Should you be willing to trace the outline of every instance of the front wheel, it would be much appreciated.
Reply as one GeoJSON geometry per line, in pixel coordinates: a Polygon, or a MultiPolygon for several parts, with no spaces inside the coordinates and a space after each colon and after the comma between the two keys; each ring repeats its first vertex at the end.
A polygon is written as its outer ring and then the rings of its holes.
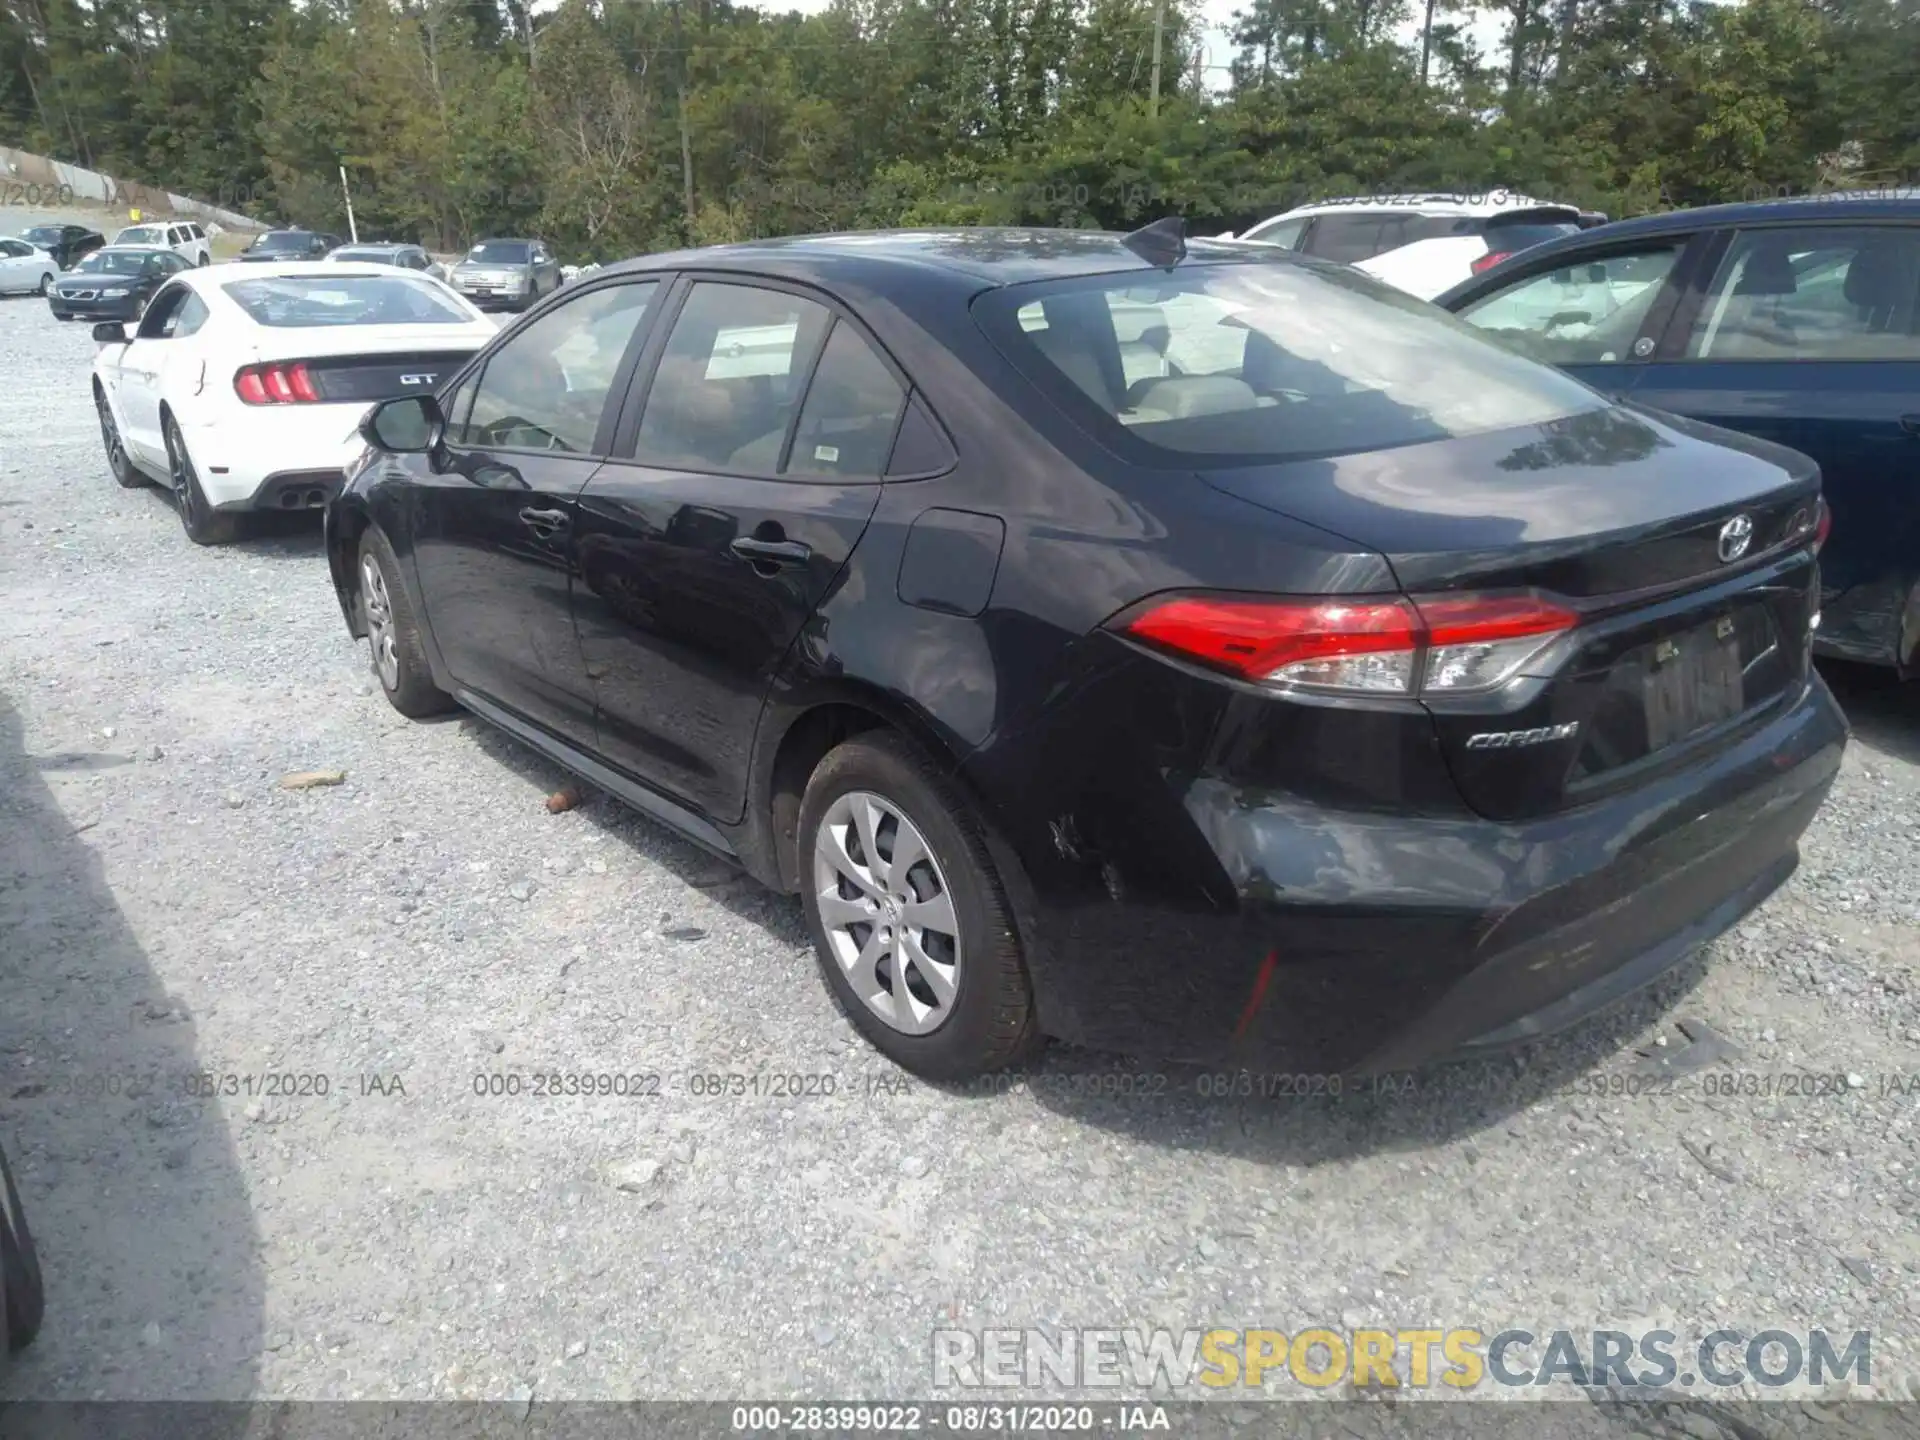
{"type": "Polygon", "coordinates": [[[169,462],[169,472],[177,510],[188,538],[198,545],[209,546],[230,543],[238,536],[238,517],[215,511],[206,498],[182,435],[173,417],[169,414],[165,420],[164,436],[169,462]]]}
{"type": "Polygon", "coordinates": [[[210,254],[202,253],[195,262],[197,267],[204,267],[210,264],[210,254]]]}
{"type": "Polygon", "coordinates": [[[390,704],[408,718],[425,718],[452,710],[456,703],[434,683],[419,625],[401,576],[398,561],[382,530],[370,526],[363,534],[359,549],[359,599],[374,671],[390,704]]]}
{"type": "Polygon", "coordinates": [[[0,1343],[0,1353],[18,1352],[31,1342],[39,1332],[44,1313],[43,1281],[34,1244],[27,1225],[14,1180],[4,1154],[0,1152],[0,1343]]]}
{"type": "Polygon", "coordinates": [[[799,868],[804,907],[825,981],[843,1011],[871,1043],[905,1069],[932,1080],[962,1080],[1017,1062],[1038,1043],[1028,976],[1006,898],[979,820],[967,798],[920,750],[890,731],[858,735],[827,754],[810,779],[801,807],[799,868]]]}

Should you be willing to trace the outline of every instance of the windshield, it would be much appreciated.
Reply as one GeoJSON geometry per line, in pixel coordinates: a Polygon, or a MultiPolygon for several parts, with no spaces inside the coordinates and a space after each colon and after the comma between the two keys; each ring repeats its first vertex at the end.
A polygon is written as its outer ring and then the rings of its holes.
{"type": "Polygon", "coordinates": [[[1548,368],[1514,354],[1444,313],[1349,269],[1282,262],[1196,266],[1149,281],[1108,276],[991,291],[976,307],[984,328],[1031,377],[1086,417],[1102,438],[1147,460],[1197,456],[1247,463],[1380,449],[1551,421],[1604,405],[1591,390],[1548,368]]]}
{"type": "Polygon", "coordinates": [[[98,251],[81,260],[73,269],[73,273],[107,273],[125,275],[134,275],[142,273],[154,258],[150,253],[98,251]]]}
{"type": "Polygon", "coordinates": [[[274,327],[306,327],[384,324],[468,324],[471,318],[439,288],[405,275],[294,276],[229,282],[224,289],[259,324],[274,327]]]}
{"type": "Polygon", "coordinates": [[[484,241],[474,246],[466,257],[469,262],[491,263],[516,265],[529,263],[531,245],[521,241],[484,241]]]}
{"type": "Polygon", "coordinates": [[[64,232],[58,227],[33,227],[22,232],[22,238],[37,245],[57,244],[61,242],[64,232]]]}
{"type": "Polygon", "coordinates": [[[150,226],[140,226],[122,230],[115,238],[115,245],[165,245],[164,227],[150,226]]]}

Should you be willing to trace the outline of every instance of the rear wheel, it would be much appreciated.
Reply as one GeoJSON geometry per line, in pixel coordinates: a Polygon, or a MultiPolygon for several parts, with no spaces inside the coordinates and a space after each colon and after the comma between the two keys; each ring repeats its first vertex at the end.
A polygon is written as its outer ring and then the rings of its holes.
{"type": "Polygon", "coordinates": [[[164,433],[169,462],[169,473],[178,512],[187,535],[194,543],[207,546],[230,543],[239,534],[237,517],[215,511],[207,501],[183,438],[173,417],[169,414],[165,420],[164,433]]]}
{"type": "Polygon", "coordinates": [[[809,780],[800,815],[802,897],[823,976],[842,1009],[868,1040],[902,1067],[933,1080],[960,1080],[1015,1063],[1037,1044],[1030,988],[1018,937],[980,822],[966,798],[916,747],[888,731],[860,735],[829,752],[809,780]]]}
{"type": "Polygon", "coordinates": [[[42,272],[35,293],[40,297],[46,297],[52,283],[53,275],[49,272],[42,272]]]}
{"type": "Polygon", "coordinates": [[[38,1333],[44,1315],[44,1291],[40,1267],[15,1184],[4,1154],[0,1151],[0,1301],[0,1340],[4,1340],[3,1353],[16,1352],[30,1343],[38,1333]]]}
{"type": "Polygon", "coordinates": [[[370,647],[373,669],[391,705],[408,718],[423,718],[453,710],[455,701],[434,683],[419,625],[401,577],[399,563],[383,532],[371,525],[363,534],[359,549],[359,601],[370,647]]]}
{"type": "Polygon", "coordinates": [[[210,262],[210,254],[202,253],[196,261],[196,266],[201,267],[207,266],[210,262]]]}
{"type": "Polygon", "coordinates": [[[124,488],[137,488],[145,484],[145,477],[132,463],[126,452],[111,409],[103,391],[95,390],[96,405],[109,467],[114,479],[124,488]]]}

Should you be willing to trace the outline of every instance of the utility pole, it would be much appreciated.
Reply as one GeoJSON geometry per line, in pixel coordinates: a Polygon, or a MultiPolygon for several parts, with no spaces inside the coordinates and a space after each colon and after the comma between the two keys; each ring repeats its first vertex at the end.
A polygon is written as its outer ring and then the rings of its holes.
{"type": "Polygon", "coordinates": [[[1422,45],[1420,75],[1420,83],[1423,89],[1428,85],[1429,65],[1433,24],[1436,0],[1426,0],[1425,19],[1422,34],[1422,45]]]}
{"type": "Polygon", "coordinates": [[[347,171],[343,163],[339,171],[349,224],[350,236],[354,243],[358,243],[357,228],[352,205],[347,171]]]}
{"type": "Polygon", "coordinates": [[[1156,0],[1152,55],[1150,105],[1149,116],[1157,116],[1161,79],[1162,34],[1166,0],[1156,0]]]}

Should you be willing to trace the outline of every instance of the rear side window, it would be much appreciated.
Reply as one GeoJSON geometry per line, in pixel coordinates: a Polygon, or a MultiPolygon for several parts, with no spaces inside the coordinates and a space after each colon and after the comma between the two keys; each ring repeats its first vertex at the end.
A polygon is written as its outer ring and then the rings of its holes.
{"type": "Polygon", "coordinates": [[[1248,463],[1371,450],[1542,423],[1601,407],[1600,397],[1571,379],[1505,349],[1440,311],[1357,273],[1276,260],[1270,263],[1192,266],[1151,282],[1106,277],[1014,287],[983,295],[974,312],[997,345],[1101,439],[1152,464],[1208,456],[1216,463],[1248,463]]]}
{"type": "Polygon", "coordinates": [[[850,325],[841,321],[835,325],[822,352],[802,406],[785,474],[817,477],[878,477],[885,466],[906,397],[905,391],[867,341],[850,325]]]}
{"type": "Polygon", "coordinates": [[[823,305],[787,293],[738,284],[696,283],[680,311],[649,388],[636,441],[635,457],[643,463],[728,473],[773,473],[777,467],[802,386],[832,317],[823,305]]]}
{"type": "Polygon", "coordinates": [[[1920,360],[1920,227],[1787,228],[1739,233],[1729,248],[1689,338],[1688,355],[1698,359],[1920,360]]]}
{"type": "Polygon", "coordinates": [[[1320,258],[1350,264],[1365,260],[1406,243],[1409,222],[1417,218],[1404,214],[1332,214],[1318,217],[1307,237],[1305,252],[1320,258]]]}

